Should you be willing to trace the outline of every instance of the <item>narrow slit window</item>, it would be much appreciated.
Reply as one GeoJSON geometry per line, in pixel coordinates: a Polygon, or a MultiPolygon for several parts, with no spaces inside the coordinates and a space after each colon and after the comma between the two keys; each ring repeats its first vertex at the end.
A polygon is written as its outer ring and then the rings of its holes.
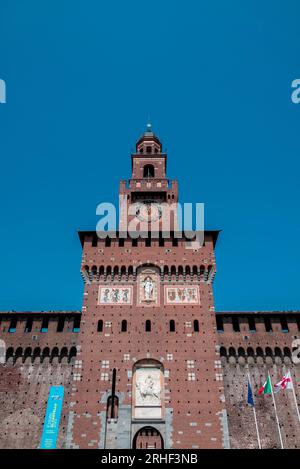
{"type": "Polygon", "coordinates": [[[121,332],[127,332],[127,320],[122,320],[121,327],[121,332]]]}

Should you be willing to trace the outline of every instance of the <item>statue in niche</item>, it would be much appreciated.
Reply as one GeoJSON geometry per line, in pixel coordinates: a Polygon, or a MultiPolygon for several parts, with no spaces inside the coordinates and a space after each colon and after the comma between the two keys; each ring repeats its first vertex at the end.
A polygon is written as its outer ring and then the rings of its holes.
{"type": "Polygon", "coordinates": [[[153,299],[153,295],[154,285],[152,278],[149,276],[147,276],[144,281],[143,284],[144,292],[144,296],[146,301],[150,301],[153,299]]]}

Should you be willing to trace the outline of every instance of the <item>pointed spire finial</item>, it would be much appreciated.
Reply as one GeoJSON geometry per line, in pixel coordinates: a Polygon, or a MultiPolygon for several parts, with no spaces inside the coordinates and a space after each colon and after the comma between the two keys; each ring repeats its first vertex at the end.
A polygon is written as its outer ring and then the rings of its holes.
{"type": "Polygon", "coordinates": [[[152,126],[150,116],[150,114],[148,114],[148,119],[146,127],[146,132],[152,132],[152,126]]]}

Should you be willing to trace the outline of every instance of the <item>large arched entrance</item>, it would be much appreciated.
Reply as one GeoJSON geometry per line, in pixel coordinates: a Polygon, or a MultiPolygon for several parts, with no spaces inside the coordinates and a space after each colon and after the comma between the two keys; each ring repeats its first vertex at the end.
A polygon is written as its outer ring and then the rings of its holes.
{"type": "Polygon", "coordinates": [[[164,449],[163,439],[159,431],[151,426],[146,426],[137,431],[134,437],[133,442],[133,449],[164,449]]]}

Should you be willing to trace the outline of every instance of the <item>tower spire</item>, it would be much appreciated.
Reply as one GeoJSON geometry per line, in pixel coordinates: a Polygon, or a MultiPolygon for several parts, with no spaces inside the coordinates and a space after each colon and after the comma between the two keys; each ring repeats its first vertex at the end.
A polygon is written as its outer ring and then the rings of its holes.
{"type": "Polygon", "coordinates": [[[146,128],[147,132],[152,132],[152,125],[150,121],[148,119],[148,124],[147,122],[146,128]]]}
{"type": "Polygon", "coordinates": [[[148,115],[148,119],[146,127],[146,133],[153,133],[152,129],[151,118],[150,120],[150,115],[148,115]]]}

